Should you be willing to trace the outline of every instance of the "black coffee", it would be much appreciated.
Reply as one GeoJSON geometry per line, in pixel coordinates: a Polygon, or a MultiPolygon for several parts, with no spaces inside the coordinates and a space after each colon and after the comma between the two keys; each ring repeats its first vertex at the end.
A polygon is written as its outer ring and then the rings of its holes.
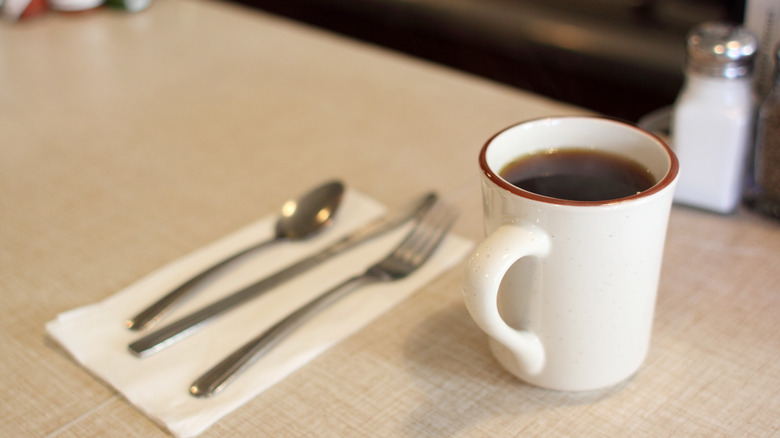
{"type": "Polygon", "coordinates": [[[656,183],[648,170],[634,161],[617,155],[606,152],[572,148],[528,155],[511,162],[500,171],[500,176],[514,185],[524,190],[548,197],[576,201],[600,201],[617,199],[633,195],[652,187],[656,183]]]}

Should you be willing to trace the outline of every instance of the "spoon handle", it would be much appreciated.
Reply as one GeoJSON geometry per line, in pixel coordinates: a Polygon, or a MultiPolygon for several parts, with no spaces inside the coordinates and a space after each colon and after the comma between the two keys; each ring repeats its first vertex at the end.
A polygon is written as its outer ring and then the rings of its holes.
{"type": "Polygon", "coordinates": [[[251,246],[232,255],[222,260],[191,278],[132,318],[125,322],[128,329],[139,331],[151,327],[155,325],[180,302],[190,295],[198,284],[232,262],[249,253],[281,240],[282,238],[276,236],[251,246]]]}
{"type": "Polygon", "coordinates": [[[319,312],[344,296],[368,282],[377,281],[377,279],[363,274],[349,279],[319,296],[278,322],[261,334],[245,344],[216,365],[200,377],[190,386],[190,394],[197,397],[209,397],[221,391],[230,381],[273,348],[277,344],[319,312]]]}

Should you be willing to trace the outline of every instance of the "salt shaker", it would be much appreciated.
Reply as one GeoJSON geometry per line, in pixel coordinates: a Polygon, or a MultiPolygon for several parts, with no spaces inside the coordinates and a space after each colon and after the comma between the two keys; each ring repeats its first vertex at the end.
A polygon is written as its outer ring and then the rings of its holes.
{"type": "Polygon", "coordinates": [[[705,23],[693,29],[687,38],[687,57],[685,83],[674,105],[671,129],[671,142],[680,162],[681,170],[675,197],[676,202],[721,213],[733,212],[741,199],[747,156],[752,144],[756,112],[756,104],[752,87],[753,58],[758,48],[758,39],[744,27],[718,23],[705,23]]]}
{"type": "Polygon", "coordinates": [[[771,88],[760,107],[756,135],[755,161],[754,165],[756,198],[754,204],[757,210],[776,218],[780,218],[780,45],[777,46],[775,54],[775,71],[774,80],[771,88]]]}

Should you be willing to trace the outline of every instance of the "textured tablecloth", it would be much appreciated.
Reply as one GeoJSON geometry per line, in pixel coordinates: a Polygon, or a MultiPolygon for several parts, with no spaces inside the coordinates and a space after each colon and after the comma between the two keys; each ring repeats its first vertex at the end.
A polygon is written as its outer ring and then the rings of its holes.
{"type": "MultiPolygon", "coordinates": [[[[104,9],[82,14],[52,14],[21,24],[0,23],[0,252],[0,368],[9,396],[0,399],[3,434],[10,436],[166,436],[166,432],[108,385],[88,373],[45,334],[45,323],[65,311],[102,301],[156,270],[267,215],[290,196],[335,176],[386,206],[400,205],[423,191],[436,190],[463,209],[454,233],[476,241],[483,235],[477,157],[480,147],[494,133],[520,120],[585,111],[247,9],[203,0],[159,0],[139,15],[104,9]]],[[[485,337],[469,318],[460,296],[461,267],[451,269],[377,319],[216,423],[202,436],[338,436],[408,437],[561,436],[774,436],[780,433],[780,270],[780,225],[744,210],[726,217],[676,206],[672,210],[649,359],[633,379],[607,392],[575,395],[537,389],[513,379],[490,356],[485,337]]]]}

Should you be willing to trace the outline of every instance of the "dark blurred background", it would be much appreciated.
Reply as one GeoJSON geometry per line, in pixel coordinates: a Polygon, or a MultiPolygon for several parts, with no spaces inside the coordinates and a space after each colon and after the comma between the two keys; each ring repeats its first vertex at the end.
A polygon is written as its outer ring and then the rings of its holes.
{"type": "Polygon", "coordinates": [[[637,121],[642,115],[673,102],[683,82],[684,46],[687,32],[696,24],[713,20],[739,23],[743,21],[745,0],[229,0],[442,64],[623,119],[637,121]]]}

